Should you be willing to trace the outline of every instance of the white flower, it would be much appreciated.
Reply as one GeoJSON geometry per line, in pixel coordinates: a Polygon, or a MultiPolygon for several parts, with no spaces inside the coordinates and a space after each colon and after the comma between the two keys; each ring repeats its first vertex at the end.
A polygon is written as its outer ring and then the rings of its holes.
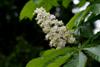
{"type": "Polygon", "coordinates": [[[65,47],[65,44],[68,43],[74,43],[76,41],[75,38],[74,38],[72,33],[68,30],[67,30],[62,21],[58,21],[54,15],[50,15],[52,14],[46,12],[44,8],[43,10],[42,6],[41,8],[38,8],[33,12],[37,14],[36,21],[37,19],[37,24],[39,24],[42,29],[45,34],[46,32],[46,37],[45,35],[46,40],[50,40],[49,46],[50,44],[51,48],[52,46],[57,47],[57,49],[64,47],[65,47]]]}
{"type": "Polygon", "coordinates": [[[50,15],[50,18],[51,20],[57,18],[53,15],[50,15]]]}

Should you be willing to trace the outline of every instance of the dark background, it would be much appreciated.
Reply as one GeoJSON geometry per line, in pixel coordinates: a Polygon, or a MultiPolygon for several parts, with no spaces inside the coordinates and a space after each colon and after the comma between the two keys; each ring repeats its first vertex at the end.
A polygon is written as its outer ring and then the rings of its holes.
{"type": "MultiPolygon", "coordinates": [[[[32,21],[27,18],[28,19],[24,19],[20,21],[19,20],[19,15],[23,7],[26,3],[27,2],[29,1],[27,0],[0,0],[0,67],[25,67],[28,62],[32,59],[40,56],[41,53],[45,50],[49,49],[50,47],[48,45],[49,42],[45,40],[45,35],[42,31],[40,27],[36,24],[35,18],[34,16],[32,21]]],[[[58,7],[60,10],[60,12],[57,12],[60,14],[58,18],[57,16],[57,19],[62,20],[66,25],[66,21],[67,23],[73,15],[71,12],[71,10],[73,7],[72,3],[71,3],[68,8],[68,9],[65,8],[61,5],[58,6],[58,7]]],[[[99,66],[97,60],[96,62],[94,59],[92,63],[87,63],[91,66],[90,67],[95,67],[96,65],[99,66]]],[[[56,14],[57,13],[56,8],[57,7],[53,7],[50,12],[53,14],[56,14]]],[[[82,33],[87,35],[89,33],[84,33],[85,30],[83,30],[82,33]]],[[[87,30],[87,27],[90,27],[88,26],[86,27],[86,24],[85,26],[86,30],[86,31],[90,29],[89,28],[87,30]]],[[[61,2],[58,3],[61,4],[61,2]]],[[[90,66],[86,66],[88,67],[90,66]]]]}
{"type": "MultiPolygon", "coordinates": [[[[19,16],[20,12],[25,4],[28,0],[0,0],[0,67],[25,67],[25,66],[32,58],[36,58],[36,57],[40,56],[40,54],[42,51],[51,48],[48,45],[48,41],[45,40],[45,35],[42,31],[40,27],[37,25],[35,19],[34,21],[34,17],[32,21],[28,19],[25,19],[21,21],[19,21],[19,16]]],[[[60,16],[56,18],[61,19],[65,22],[66,25],[66,23],[73,15],[73,14],[69,12],[72,12],[68,10],[61,6],[59,6],[62,11],[60,12],[60,16]],[[67,10],[67,14],[66,12],[67,10]]],[[[54,14],[56,10],[55,11],[55,6],[50,12],[54,14]]],[[[70,7],[69,8],[70,10],[70,7]]]]}
{"type": "Polygon", "coordinates": [[[41,50],[43,50],[49,48],[48,46],[42,46],[46,44],[46,42],[47,41],[43,40],[44,39],[44,35],[43,33],[36,23],[32,23],[35,21],[30,21],[29,19],[25,19],[21,21],[19,21],[19,14],[21,10],[25,4],[28,0],[0,0],[0,67],[25,67],[26,63],[33,58],[38,57],[41,50]]]}

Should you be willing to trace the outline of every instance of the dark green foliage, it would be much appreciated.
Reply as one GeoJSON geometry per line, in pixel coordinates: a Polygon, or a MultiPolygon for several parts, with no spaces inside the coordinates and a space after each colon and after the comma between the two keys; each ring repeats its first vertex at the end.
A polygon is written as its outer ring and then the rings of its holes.
{"type": "Polygon", "coordinates": [[[33,14],[36,7],[42,7],[40,6],[44,7],[48,12],[52,7],[54,7],[58,6],[58,4],[57,0],[51,0],[53,1],[49,0],[40,0],[34,1],[36,0],[31,0],[27,2],[23,8],[20,14],[20,20],[24,19],[25,18],[30,18],[28,19],[32,20],[32,17],[35,15],[33,14]]]}
{"type": "Polygon", "coordinates": [[[85,67],[87,59],[86,55],[83,54],[83,52],[78,52],[80,53],[74,54],[74,56],[69,60],[70,61],[66,63],[63,67],[85,67]]]}
{"type": "Polygon", "coordinates": [[[17,39],[18,43],[11,54],[7,57],[6,57],[3,67],[21,67],[25,66],[21,64],[24,63],[25,63],[30,60],[27,59],[30,59],[34,57],[38,56],[38,52],[39,52],[43,49],[39,49],[35,47],[34,48],[29,44],[21,37],[18,37],[17,39]],[[19,59],[16,59],[17,58],[19,59]],[[24,60],[23,61],[23,59],[24,59],[24,60]]]}
{"type": "Polygon", "coordinates": [[[39,7],[43,6],[41,7],[43,7],[48,11],[53,7],[59,6],[58,5],[58,1],[56,0],[39,0],[42,2],[39,3],[39,7]]]}
{"type": "MultiPolygon", "coordinates": [[[[100,1],[99,0],[93,1],[95,0],[88,0],[90,3],[90,4],[85,10],[75,14],[69,21],[66,25],[67,29],[72,30],[74,32],[78,42],[77,41],[77,45],[75,46],[70,47],[70,45],[67,46],[67,47],[60,49],[50,49],[43,52],[42,52],[40,57],[33,59],[30,61],[29,62],[26,66],[27,67],[62,67],[60,66],[65,67],[86,67],[87,65],[90,66],[86,63],[90,63],[87,61],[90,60],[89,56],[90,58],[91,56],[91,60],[95,60],[99,62],[100,62],[100,41],[99,43],[100,38],[98,37],[100,37],[99,33],[94,35],[93,32],[94,27],[93,23],[98,19],[99,19],[100,11],[100,7],[99,9],[100,3],[99,3],[100,1]],[[91,11],[92,12],[91,16],[88,17],[86,21],[85,20],[88,15],[91,11]]],[[[68,9],[71,4],[72,1],[70,0],[61,0],[63,1],[57,0],[51,0],[53,1],[48,0],[44,1],[46,0],[36,0],[38,1],[33,0],[34,4],[35,2],[37,6],[34,8],[38,7],[42,7],[41,6],[45,8],[47,10],[45,11],[50,11],[53,7],[62,6],[67,9],[68,9]],[[62,3],[59,3],[60,2],[62,3]]],[[[87,0],[80,0],[80,3],[78,5],[74,5],[80,7],[84,5],[87,1],[87,0]]],[[[29,19],[28,15],[26,15],[26,17],[28,17],[29,19]]],[[[24,10],[27,8],[26,6],[24,10]]],[[[24,19],[25,17],[25,16],[23,16],[24,19]]],[[[33,13],[32,11],[31,14],[33,13]]],[[[32,16],[30,17],[32,18],[32,16]]],[[[34,12],[34,9],[33,10],[34,12]]]]}
{"type": "Polygon", "coordinates": [[[36,6],[34,2],[31,0],[30,1],[26,3],[20,14],[20,20],[24,19],[25,18],[29,18],[31,21],[33,16],[33,11],[34,11],[36,6]]]}
{"type": "Polygon", "coordinates": [[[71,2],[71,0],[62,0],[62,4],[66,9],[68,7],[71,2]]]}
{"type": "Polygon", "coordinates": [[[99,15],[100,13],[100,6],[99,8],[100,4],[100,3],[95,3],[97,4],[93,4],[91,7],[91,11],[96,15],[99,15]]]}
{"type": "Polygon", "coordinates": [[[35,66],[40,67],[46,67],[44,66],[50,67],[54,66],[55,67],[59,67],[65,62],[72,56],[73,52],[75,49],[76,48],[65,48],[58,50],[54,49],[48,50],[44,52],[42,56],[36,59],[31,60],[27,65],[26,67],[37,67],[35,66]],[[37,66],[38,65],[40,66],[37,66]]]}
{"type": "Polygon", "coordinates": [[[94,59],[100,62],[100,45],[97,46],[89,48],[84,48],[84,50],[86,50],[89,56],[90,56],[94,59]]]}

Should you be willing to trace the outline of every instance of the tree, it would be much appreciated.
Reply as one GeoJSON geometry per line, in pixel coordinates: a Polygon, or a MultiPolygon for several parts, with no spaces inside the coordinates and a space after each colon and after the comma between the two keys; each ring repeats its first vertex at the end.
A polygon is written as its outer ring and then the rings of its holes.
{"type": "MultiPolygon", "coordinates": [[[[95,0],[88,0],[88,3],[87,0],[80,0],[80,2],[76,4],[78,5],[73,4],[77,8],[73,8],[73,7],[69,5],[72,5],[72,2],[71,0],[61,0],[63,1],[57,0],[51,0],[53,1],[47,0],[31,0],[27,2],[23,8],[20,14],[20,20],[27,18],[29,18],[31,20],[35,18],[35,14],[34,12],[36,8],[42,7],[46,9],[46,11],[50,12],[54,8],[59,9],[54,12],[56,16],[61,15],[61,13],[59,12],[61,9],[61,7],[63,7],[69,11],[73,10],[73,12],[75,12],[74,16],[72,16],[66,24],[66,28],[72,32],[74,37],[76,38],[76,42],[72,43],[74,44],[68,42],[66,46],[61,48],[57,49],[52,48],[47,50],[42,53],[41,53],[40,57],[32,59],[26,66],[27,67],[61,67],[59,66],[66,67],[91,67],[94,65],[92,64],[95,60],[95,63],[97,63],[96,61],[100,62],[100,51],[99,53],[100,47],[100,43],[99,39],[100,33],[98,32],[95,33],[93,32],[94,28],[94,22],[99,19],[100,14],[100,10],[99,5],[100,7],[100,2],[99,0],[93,1],[95,0]],[[77,10],[77,11],[74,10],[78,9],[77,10]]],[[[68,18],[69,15],[66,11],[67,16],[68,18]]],[[[58,47],[53,44],[55,48],[58,47]]],[[[46,22],[44,21],[40,21],[42,22],[46,22]]],[[[40,24],[40,25],[42,28],[41,24],[40,22],[40,24]]],[[[37,14],[38,16],[38,11],[37,14]]],[[[43,16],[42,19],[44,18],[43,16]]],[[[57,45],[60,43],[56,44],[57,45]]],[[[55,19],[54,17],[53,19],[55,19]]],[[[52,22],[51,20],[50,22],[52,22]]],[[[58,20],[57,22],[59,22],[58,20]]],[[[51,40],[50,38],[49,40],[51,40]]],[[[98,64],[97,66],[99,66],[98,64]]]]}

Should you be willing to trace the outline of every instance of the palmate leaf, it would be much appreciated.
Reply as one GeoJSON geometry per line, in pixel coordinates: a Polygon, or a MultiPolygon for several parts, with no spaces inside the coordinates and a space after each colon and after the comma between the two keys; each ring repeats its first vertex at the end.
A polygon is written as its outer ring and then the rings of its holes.
{"type": "Polygon", "coordinates": [[[45,52],[44,53],[41,57],[34,59],[29,62],[26,67],[44,67],[49,66],[47,67],[52,67],[52,65],[55,65],[55,67],[59,67],[60,66],[66,61],[70,58],[75,50],[75,48],[65,48],[61,49],[57,49],[59,50],[54,49],[48,50],[45,52]],[[59,62],[60,62],[60,63],[59,64],[59,62]],[[56,66],[56,64],[57,64],[57,65],[56,66]]]}
{"type": "Polygon", "coordinates": [[[30,18],[28,19],[32,20],[33,14],[34,11],[36,7],[35,3],[31,0],[27,2],[23,8],[20,13],[19,19],[21,20],[25,18],[30,18]]]}
{"type": "Polygon", "coordinates": [[[76,54],[75,53],[73,57],[69,62],[64,65],[64,67],[85,67],[87,59],[87,56],[86,58],[85,54],[82,53],[84,52],[78,51],[80,52],[76,54]]]}
{"type": "Polygon", "coordinates": [[[86,61],[87,61],[87,57],[83,54],[84,53],[79,50],[78,53],[76,48],[71,48],[67,47],[67,48],[60,49],[58,50],[54,49],[48,50],[43,53],[41,57],[34,59],[29,62],[26,67],[59,67],[63,65],[63,67],[85,67],[86,61]]]}
{"type": "Polygon", "coordinates": [[[86,49],[87,54],[96,60],[100,62],[100,45],[97,46],[88,48],[84,48],[85,51],[86,49]]]}

